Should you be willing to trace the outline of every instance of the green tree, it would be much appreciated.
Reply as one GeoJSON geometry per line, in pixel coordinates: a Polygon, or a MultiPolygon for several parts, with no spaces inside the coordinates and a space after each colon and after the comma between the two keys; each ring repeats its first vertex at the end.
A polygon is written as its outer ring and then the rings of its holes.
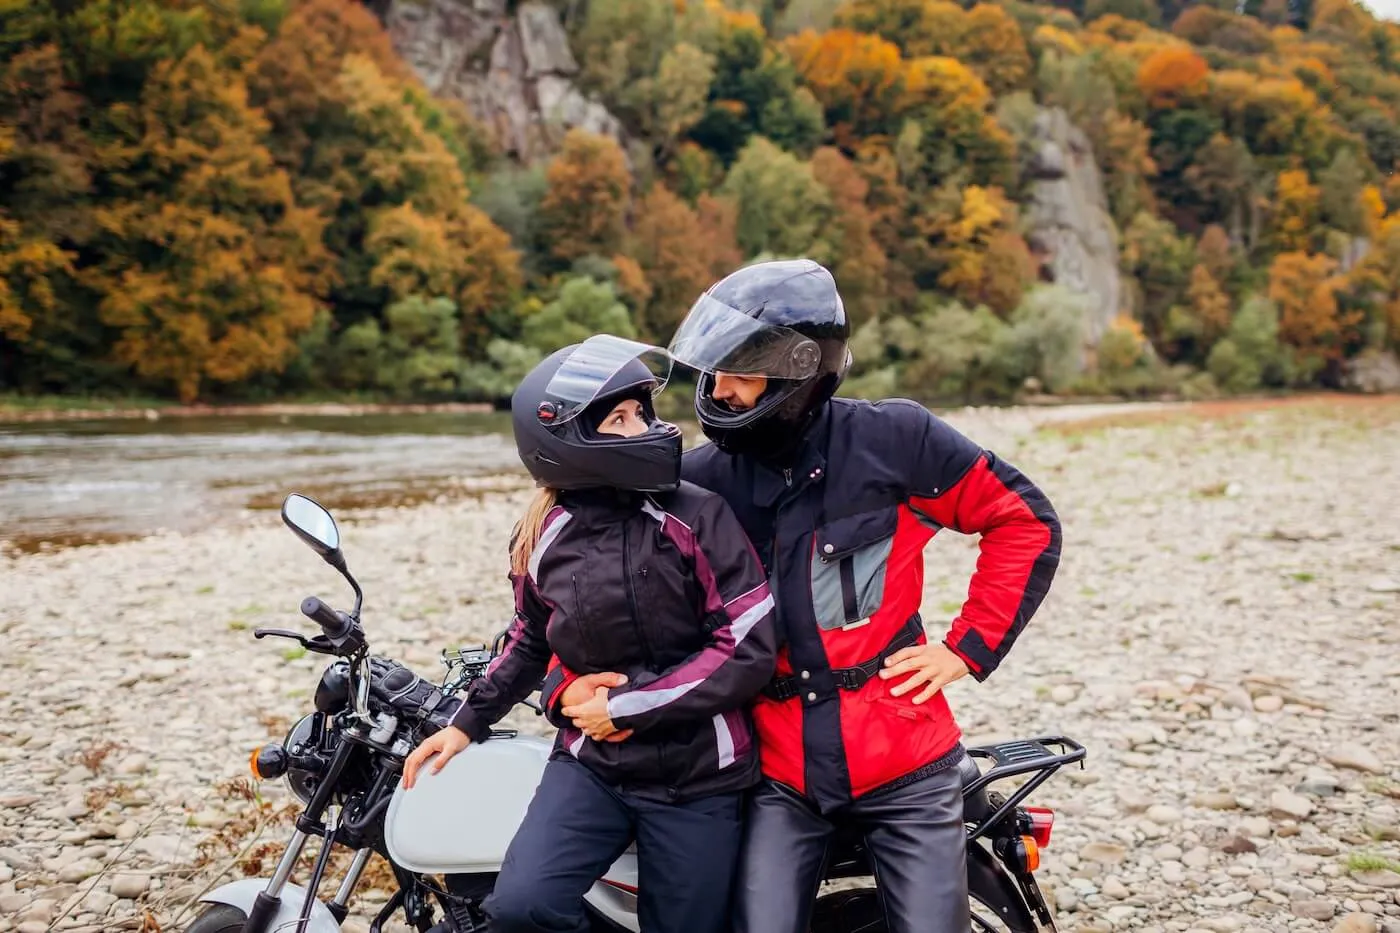
{"type": "Polygon", "coordinates": [[[747,144],[730,170],[721,190],[738,207],[737,240],[745,255],[751,257],[763,252],[779,256],[825,256],[827,249],[821,242],[830,218],[830,194],[814,177],[811,167],[764,138],[755,136],[747,144]]]}

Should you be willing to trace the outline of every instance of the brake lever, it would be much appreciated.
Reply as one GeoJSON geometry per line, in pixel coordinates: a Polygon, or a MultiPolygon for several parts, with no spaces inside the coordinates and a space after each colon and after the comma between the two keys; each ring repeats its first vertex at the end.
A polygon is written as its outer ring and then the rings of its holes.
{"type": "Polygon", "coordinates": [[[298,642],[305,650],[315,653],[330,655],[335,655],[339,653],[335,645],[323,635],[319,635],[308,638],[299,633],[287,630],[259,628],[254,631],[254,638],[259,639],[269,636],[287,638],[298,642]]]}

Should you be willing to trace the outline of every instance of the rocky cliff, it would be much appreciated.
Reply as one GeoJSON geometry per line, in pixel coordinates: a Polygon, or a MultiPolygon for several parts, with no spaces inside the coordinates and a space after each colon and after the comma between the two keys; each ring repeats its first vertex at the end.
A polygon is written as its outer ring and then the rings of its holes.
{"type": "Polygon", "coordinates": [[[601,104],[585,95],[574,82],[579,70],[556,8],[538,0],[516,4],[505,0],[393,0],[382,15],[399,54],[412,66],[431,93],[460,100],[497,136],[505,151],[526,163],[552,151],[564,133],[575,126],[624,141],[621,125],[601,104]]]}
{"type": "Polygon", "coordinates": [[[1042,277],[1089,297],[1092,308],[1085,322],[1086,343],[1095,344],[1122,307],[1123,298],[1118,263],[1118,239],[1105,196],[1102,176],[1089,141],[1060,108],[1041,108],[1033,125],[1034,155],[1028,168],[1031,179],[1027,203],[1021,205],[1027,222],[1027,242],[1041,264],[1042,277]]]}

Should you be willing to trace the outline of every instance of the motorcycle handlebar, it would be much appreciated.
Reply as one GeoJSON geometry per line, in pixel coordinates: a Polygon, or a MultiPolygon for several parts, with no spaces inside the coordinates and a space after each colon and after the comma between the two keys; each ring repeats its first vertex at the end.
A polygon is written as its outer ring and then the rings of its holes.
{"type": "Polygon", "coordinates": [[[346,636],[351,631],[351,622],[315,596],[310,596],[303,600],[300,607],[303,614],[310,619],[320,625],[325,636],[332,641],[338,641],[346,636]]]}

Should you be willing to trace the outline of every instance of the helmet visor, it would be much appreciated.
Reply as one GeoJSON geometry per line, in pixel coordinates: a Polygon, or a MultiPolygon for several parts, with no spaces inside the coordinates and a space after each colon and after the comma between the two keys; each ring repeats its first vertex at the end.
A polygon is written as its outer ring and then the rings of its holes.
{"type": "Polygon", "coordinates": [[[649,377],[656,382],[650,393],[654,397],[661,392],[669,378],[672,362],[664,349],[611,335],[592,336],[583,342],[565,359],[548,384],[538,410],[540,421],[552,426],[566,423],[574,418],[598,398],[623,387],[614,378],[632,363],[638,378],[628,384],[635,385],[649,377]]]}
{"type": "Polygon", "coordinates": [[[669,345],[671,358],[693,369],[710,374],[721,372],[742,375],[761,375],[777,379],[807,379],[816,373],[821,359],[821,350],[815,341],[789,328],[764,323],[704,293],[692,307],[669,345]]]}

